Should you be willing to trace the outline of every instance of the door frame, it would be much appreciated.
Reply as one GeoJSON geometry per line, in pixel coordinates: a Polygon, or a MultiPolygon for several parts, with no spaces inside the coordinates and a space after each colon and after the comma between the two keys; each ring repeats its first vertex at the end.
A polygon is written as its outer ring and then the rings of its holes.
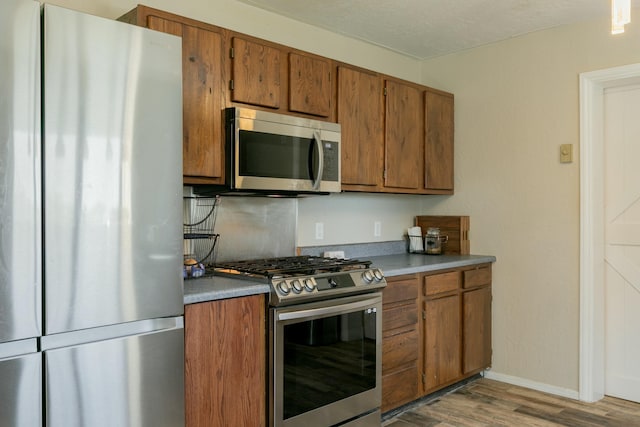
{"type": "Polygon", "coordinates": [[[579,399],[591,403],[604,397],[605,387],[605,317],[604,284],[604,172],[604,89],[640,82],[640,63],[580,74],[580,339],[579,362],[579,399]]]}

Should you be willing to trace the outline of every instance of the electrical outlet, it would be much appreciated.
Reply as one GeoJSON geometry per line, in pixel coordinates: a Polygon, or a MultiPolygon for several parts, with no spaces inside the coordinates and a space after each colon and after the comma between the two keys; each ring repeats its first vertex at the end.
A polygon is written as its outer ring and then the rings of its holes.
{"type": "Polygon", "coordinates": [[[381,222],[379,221],[375,221],[374,224],[374,237],[381,237],[381,222]]]}
{"type": "Polygon", "coordinates": [[[319,222],[315,223],[315,236],[316,240],[320,240],[324,239],[324,225],[322,222],[319,222]]]}

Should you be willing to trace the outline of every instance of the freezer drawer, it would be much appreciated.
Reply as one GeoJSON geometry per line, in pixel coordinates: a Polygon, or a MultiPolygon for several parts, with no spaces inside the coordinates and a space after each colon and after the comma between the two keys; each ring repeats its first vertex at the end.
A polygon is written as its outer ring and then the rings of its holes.
{"type": "Polygon", "coordinates": [[[44,9],[44,65],[45,103],[43,152],[44,160],[44,247],[45,335],[157,317],[182,315],[183,311],[182,270],[182,145],[181,42],[178,37],[45,4],[44,9]]]}
{"type": "MultiPolygon", "coordinates": [[[[42,353],[32,353],[15,357],[0,359],[0,427],[42,427],[42,353]]],[[[2,346],[0,343],[0,352],[2,346]]]]}
{"type": "Polygon", "coordinates": [[[46,427],[175,427],[184,425],[184,328],[159,331],[45,351],[45,373],[46,427]]]}

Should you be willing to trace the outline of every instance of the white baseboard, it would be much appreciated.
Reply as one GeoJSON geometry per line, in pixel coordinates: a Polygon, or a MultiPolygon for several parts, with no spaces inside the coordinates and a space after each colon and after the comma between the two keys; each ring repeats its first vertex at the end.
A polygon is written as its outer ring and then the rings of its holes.
{"type": "Polygon", "coordinates": [[[563,388],[522,378],[500,373],[490,370],[484,372],[484,377],[490,379],[531,389],[543,392],[576,400],[579,400],[579,391],[563,388]]]}

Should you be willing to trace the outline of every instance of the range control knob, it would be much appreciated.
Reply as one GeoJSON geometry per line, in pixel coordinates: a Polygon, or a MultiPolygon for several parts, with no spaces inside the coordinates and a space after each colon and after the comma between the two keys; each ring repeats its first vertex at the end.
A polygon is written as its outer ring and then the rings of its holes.
{"type": "Polygon", "coordinates": [[[300,280],[298,279],[296,279],[292,281],[292,289],[294,293],[298,294],[302,292],[304,288],[300,280]]]}
{"type": "Polygon", "coordinates": [[[312,278],[308,278],[303,280],[304,287],[308,292],[312,292],[316,289],[316,285],[313,279],[312,278]]]}
{"type": "Polygon", "coordinates": [[[284,281],[280,281],[276,286],[277,291],[283,295],[287,295],[290,293],[291,289],[288,283],[284,281]]]}
{"type": "Polygon", "coordinates": [[[367,270],[362,273],[362,277],[364,281],[368,284],[372,282],[374,279],[374,274],[370,271],[372,270],[367,270]]]}
{"type": "Polygon", "coordinates": [[[376,281],[382,281],[384,278],[384,276],[382,272],[378,269],[374,269],[373,272],[374,277],[376,281]]]}

